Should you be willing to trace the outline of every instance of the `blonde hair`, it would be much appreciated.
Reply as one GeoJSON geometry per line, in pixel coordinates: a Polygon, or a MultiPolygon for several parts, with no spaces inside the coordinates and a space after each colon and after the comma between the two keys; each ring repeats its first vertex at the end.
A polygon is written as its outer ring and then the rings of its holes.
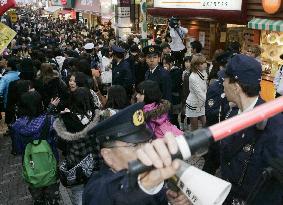
{"type": "Polygon", "coordinates": [[[206,63],[206,57],[202,54],[197,54],[193,55],[191,62],[191,71],[193,72],[197,72],[199,65],[204,64],[202,63],[206,63]]]}

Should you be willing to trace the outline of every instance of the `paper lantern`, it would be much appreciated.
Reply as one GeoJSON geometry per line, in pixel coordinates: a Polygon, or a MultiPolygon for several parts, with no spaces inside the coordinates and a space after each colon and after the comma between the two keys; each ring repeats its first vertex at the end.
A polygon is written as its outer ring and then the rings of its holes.
{"type": "Polygon", "coordinates": [[[281,10],[283,5],[282,0],[262,0],[262,5],[265,12],[269,14],[274,14],[280,11],[281,10]]]}

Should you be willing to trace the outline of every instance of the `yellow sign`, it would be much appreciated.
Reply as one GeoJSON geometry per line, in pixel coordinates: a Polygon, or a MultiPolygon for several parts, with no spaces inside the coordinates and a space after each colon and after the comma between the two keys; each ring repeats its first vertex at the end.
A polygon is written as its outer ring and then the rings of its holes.
{"type": "Polygon", "coordinates": [[[10,15],[11,20],[13,23],[17,22],[18,16],[17,18],[17,14],[15,10],[12,10],[8,12],[9,17],[10,15]]]}
{"type": "Polygon", "coordinates": [[[0,55],[9,44],[16,35],[17,33],[9,27],[6,25],[2,23],[0,23],[0,55]]]}

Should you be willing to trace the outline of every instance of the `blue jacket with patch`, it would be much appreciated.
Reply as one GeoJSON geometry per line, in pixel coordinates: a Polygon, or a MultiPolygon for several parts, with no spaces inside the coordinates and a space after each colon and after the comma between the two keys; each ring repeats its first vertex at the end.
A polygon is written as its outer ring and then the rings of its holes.
{"type": "MultiPolygon", "coordinates": [[[[222,178],[232,183],[232,189],[226,201],[232,200],[232,198],[238,198],[244,200],[254,191],[253,189],[255,185],[260,178],[264,169],[270,166],[269,163],[274,158],[283,158],[283,116],[281,113],[267,120],[267,124],[263,130],[259,130],[256,125],[252,126],[229,137],[221,141],[220,145],[221,147],[221,170],[222,178]]],[[[279,183],[276,179],[269,179],[258,193],[251,205],[282,205],[283,190],[279,183]]],[[[259,99],[256,105],[257,106],[264,103],[263,99],[259,99]]],[[[234,111],[234,115],[238,113],[234,111]]]]}
{"type": "Polygon", "coordinates": [[[148,195],[145,193],[138,187],[132,190],[128,188],[128,178],[126,170],[123,170],[119,172],[115,173],[111,171],[109,167],[103,166],[99,172],[93,174],[85,187],[83,197],[83,205],[167,205],[168,203],[166,197],[165,190],[162,190],[158,193],[154,195],[148,195]]]}

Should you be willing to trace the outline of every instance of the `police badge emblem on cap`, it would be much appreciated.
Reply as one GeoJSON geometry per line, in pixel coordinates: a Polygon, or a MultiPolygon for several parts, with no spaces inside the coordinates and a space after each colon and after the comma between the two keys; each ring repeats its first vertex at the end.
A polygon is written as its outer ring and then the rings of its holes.
{"type": "Polygon", "coordinates": [[[143,124],[144,122],[144,114],[142,110],[137,110],[133,115],[133,123],[135,126],[139,126],[143,124]]]}
{"type": "Polygon", "coordinates": [[[155,52],[154,47],[150,47],[149,50],[149,52],[154,52],[154,50],[155,52]]]}

